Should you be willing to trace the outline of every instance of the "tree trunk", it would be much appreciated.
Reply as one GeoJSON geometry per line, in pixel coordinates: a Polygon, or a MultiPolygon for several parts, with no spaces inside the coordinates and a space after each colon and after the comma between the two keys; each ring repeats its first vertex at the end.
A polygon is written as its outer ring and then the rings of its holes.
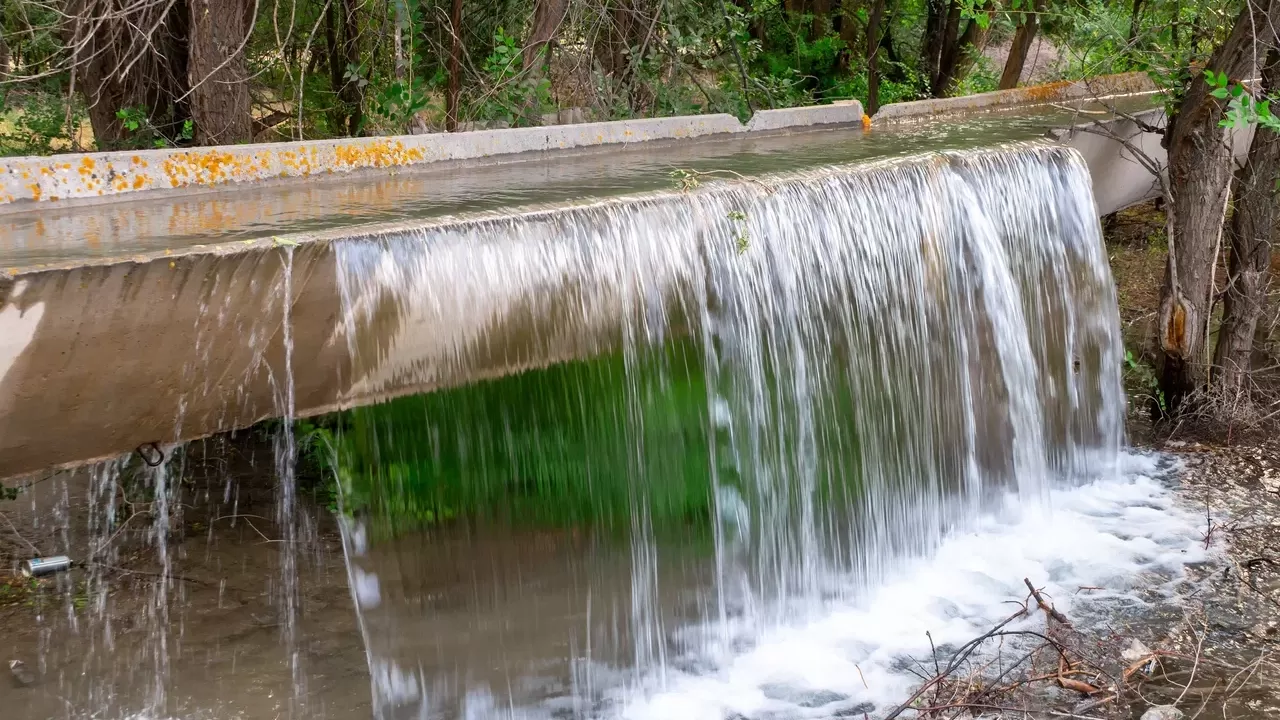
{"type": "MultiPolygon", "coordinates": [[[[944,49],[937,77],[931,89],[933,97],[947,97],[955,90],[955,86],[967,73],[974,60],[970,50],[984,45],[989,27],[982,27],[976,19],[969,19],[963,33],[958,37],[954,36],[959,24],[959,6],[955,5],[948,19],[944,49]]],[[[991,10],[982,10],[989,14],[991,10]]]]}
{"type": "Polygon", "coordinates": [[[246,143],[253,140],[252,109],[243,50],[252,27],[253,3],[249,0],[189,0],[190,20],[189,62],[188,71],[191,83],[191,112],[195,127],[194,139],[197,144],[204,145],[246,143]]]}
{"type": "Polygon", "coordinates": [[[459,118],[459,108],[461,84],[461,60],[463,52],[462,35],[462,0],[452,0],[450,23],[451,42],[450,47],[448,82],[446,98],[446,131],[453,132],[457,130],[459,118]]]}
{"type": "Polygon", "coordinates": [[[1040,15],[1043,10],[1043,0],[1033,0],[1033,5],[1030,11],[1023,13],[1022,21],[1017,28],[1010,49],[1009,54],[998,85],[998,89],[1012,89],[1017,87],[1021,79],[1027,56],[1037,34],[1040,22],[1040,15]]]}
{"type": "Polygon", "coordinates": [[[818,40],[825,36],[831,26],[829,17],[831,9],[831,0],[812,0],[811,7],[813,15],[811,30],[811,40],[818,40]]]}
{"type": "MultiPolygon", "coordinates": [[[[1256,327],[1265,307],[1272,240],[1280,213],[1277,203],[1276,181],[1280,174],[1280,134],[1259,125],[1252,141],[1245,166],[1238,172],[1233,205],[1235,209],[1227,231],[1230,248],[1230,265],[1222,319],[1214,362],[1217,386],[1233,395],[1243,390],[1250,368],[1256,327]]],[[[1268,94],[1280,85],[1280,50],[1273,48],[1268,54],[1262,77],[1262,95],[1268,94]]]]}
{"type": "Polygon", "coordinates": [[[867,105],[865,111],[868,115],[873,114],[879,109],[879,88],[880,84],[879,63],[879,54],[881,42],[881,26],[885,10],[885,0],[872,0],[872,5],[868,20],[866,45],[867,81],[868,85],[867,96],[867,105]]]}
{"type": "MultiPolygon", "coordinates": [[[[1208,84],[1196,74],[1166,134],[1169,159],[1169,201],[1166,205],[1169,245],[1169,253],[1159,315],[1161,357],[1160,384],[1170,409],[1176,411],[1188,394],[1204,386],[1207,375],[1206,338],[1208,320],[1212,310],[1212,272],[1223,227],[1232,171],[1232,152],[1227,131],[1219,125],[1224,115],[1224,104],[1211,96],[1208,84]]],[[[1255,69],[1254,60],[1259,38],[1254,35],[1254,28],[1273,28],[1280,22],[1280,0],[1267,0],[1244,7],[1227,38],[1213,54],[1205,67],[1233,78],[1249,77],[1255,69]]],[[[1261,39],[1270,45],[1274,36],[1261,39]]]]}
{"type": "Polygon", "coordinates": [[[568,0],[535,0],[535,4],[530,33],[523,50],[523,68],[527,71],[532,70],[540,73],[544,67],[537,67],[540,61],[544,66],[549,59],[550,53],[543,53],[544,49],[554,42],[564,21],[568,8],[568,0]]]}
{"type": "Polygon", "coordinates": [[[840,11],[837,19],[839,24],[838,33],[845,46],[840,55],[839,68],[840,72],[847,72],[850,68],[852,55],[857,47],[858,31],[857,13],[861,0],[841,0],[840,11]]]}
{"type": "MultiPolygon", "coordinates": [[[[346,69],[360,66],[360,53],[361,49],[360,38],[359,11],[363,4],[361,0],[342,0],[341,26],[342,34],[342,59],[345,63],[343,70],[344,76],[346,69]]],[[[347,78],[343,77],[339,98],[344,105],[345,123],[344,131],[346,135],[354,137],[362,133],[363,119],[362,91],[355,77],[347,78]]]]}
{"type": "Polygon", "coordinates": [[[927,13],[925,29],[921,44],[922,52],[922,68],[930,90],[937,80],[944,42],[944,33],[949,9],[951,5],[951,0],[927,0],[927,13]]]}
{"type": "Polygon", "coordinates": [[[1129,46],[1133,48],[1140,29],[1140,24],[1141,12],[1144,4],[1144,0],[1133,0],[1128,39],[1129,46]]]}
{"type": "Polygon", "coordinates": [[[142,113],[153,127],[171,137],[189,115],[186,102],[176,102],[187,90],[188,9],[185,0],[178,0],[171,5],[149,5],[120,16],[105,18],[83,17],[97,9],[84,0],[72,0],[63,9],[67,17],[62,32],[65,46],[76,49],[72,60],[77,66],[75,87],[85,98],[97,150],[108,150],[150,141],[149,137],[137,136],[126,128],[118,112],[126,109],[142,113]],[[144,37],[143,32],[155,29],[144,37]]]}

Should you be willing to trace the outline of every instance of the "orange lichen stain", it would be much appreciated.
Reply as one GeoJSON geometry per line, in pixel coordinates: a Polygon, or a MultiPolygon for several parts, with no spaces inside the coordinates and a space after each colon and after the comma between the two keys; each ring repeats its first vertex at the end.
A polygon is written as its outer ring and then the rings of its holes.
{"type": "Polygon", "coordinates": [[[112,181],[112,188],[117,192],[123,192],[128,190],[128,182],[126,178],[122,176],[117,176],[112,181]]]}
{"type": "Polygon", "coordinates": [[[37,183],[33,183],[28,186],[31,190],[32,196],[33,201],[40,202],[43,192],[41,186],[37,183]]]}
{"type": "Polygon", "coordinates": [[[146,182],[146,177],[140,174],[135,176],[133,182],[133,189],[138,190],[142,189],[146,182]]]}
{"type": "MultiPolygon", "coordinates": [[[[92,158],[87,156],[82,159],[78,173],[82,176],[88,176],[94,171],[96,163],[92,158]]],[[[69,164],[67,168],[69,170],[69,164]]]]}
{"type": "Polygon", "coordinates": [[[861,119],[861,123],[864,130],[870,129],[872,124],[872,120],[870,116],[864,113],[861,119]]]}
{"type": "Polygon", "coordinates": [[[1062,95],[1063,91],[1072,84],[1070,81],[1059,81],[1057,82],[1027,87],[1022,90],[1023,97],[1032,102],[1045,102],[1057,99],[1062,95]]]}
{"type": "MultiPolygon", "coordinates": [[[[336,168],[331,169],[381,168],[399,166],[421,161],[426,155],[421,147],[406,147],[401,140],[377,140],[369,143],[346,143],[337,145],[334,150],[336,168]]],[[[312,148],[311,152],[315,155],[316,149],[312,148]]]]}

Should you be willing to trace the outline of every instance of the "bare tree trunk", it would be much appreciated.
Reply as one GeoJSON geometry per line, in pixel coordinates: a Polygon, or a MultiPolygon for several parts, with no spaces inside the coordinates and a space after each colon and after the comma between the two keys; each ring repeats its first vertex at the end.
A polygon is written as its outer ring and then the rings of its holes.
{"type": "Polygon", "coordinates": [[[462,0],[452,0],[450,23],[451,42],[450,49],[448,82],[446,98],[446,131],[453,132],[457,130],[459,118],[459,107],[461,84],[461,59],[463,51],[462,38],[462,0]]]}
{"type": "MultiPolygon", "coordinates": [[[[2,80],[10,73],[11,53],[4,36],[3,29],[0,27],[0,80],[2,80]]],[[[4,17],[0,15],[0,21],[4,17]]]]}
{"type": "Polygon", "coordinates": [[[1040,22],[1040,14],[1043,10],[1044,4],[1043,0],[1034,0],[1031,10],[1023,13],[1022,22],[1018,25],[1011,45],[1009,54],[998,85],[998,89],[1011,89],[1017,87],[1022,76],[1027,56],[1037,34],[1040,22]]]}
{"type": "MultiPolygon", "coordinates": [[[[989,26],[984,28],[976,19],[969,19],[962,34],[956,37],[960,13],[959,6],[955,4],[949,17],[945,33],[945,43],[937,77],[930,90],[934,97],[947,97],[955,90],[955,86],[964,76],[972,65],[974,59],[970,49],[984,46],[989,26]]],[[[991,10],[982,10],[989,14],[991,10]]]]}
{"type": "Polygon", "coordinates": [[[525,70],[540,71],[544,68],[535,67],[541,59],[544,64],[549,61],[550,51],[545,54],[542,51],[554,42],[564,21],[568,8],[568,0],[535,0],[535,5],[530,33],[523,50],[523,66],[525,70]]]}
{"type": "MultiPolygon", "coordinates": [[[[1169,242],[1169,253],[1159,315],[1161,358],[1160,383],[1171,410],[1176,410],[1188,394],[1206,385],[1208,359],[1206,355],[1207,325],[1212,309],[1212,270],[1222,231],[1232,173],[1232,153],[1227,132],[1220,124],[1225,105],[1211,96],[1208,84],[1198,74],[1192,81],[1166,135],[1169,158],[1169,201],[1166,205],[1169,242]]],[[[1229,36],[1214,53],[1205,67],[1233,78],[1247,77],[1255,70],[1254,59],[1259,38],[1254,33],[1255,29],[1276,27],[1280,20],[1280,0],[1266,0],[1246,6],[1237,18],[1229,36]]],[[[1262,39],[1271,44],[1273,35],[1262,39]]]]}
{"type": "MultiPolygon", "coordinates": [[[[360,63],[360,37],[359,10],[363,3],[359,0],[342,0],[341,28],[342,32],[342,61],[345,61],[345,68],[359,67],[360,63]]],[[[345,118],[344,129],[348,136],[356,136],[362,132],[363,120],[362,91],[356,78],[344,78],[339,93],[339,99],[343,102],[345,118]]]]}
{"type": "Polygon", "coordinates": [[[140,4],[109,18],[91,17],[99,9],[84,0],[72,0],[64,6],[65,22],[61,32],[66,46],[75,49],[71,60],[76,66],[76,88],[85,99],[97,149],[108,150],[149,138],[133,138],[118,115],[121,110],[140,111],[156,129],[168,131],[188,117],[187,103],[175,101],[188,89],[187,55],[188,39],[188,12],[185,0],[178,0],[170,5],[140,4]]]}
{"type": "Polygon", "coordinates": [[[952,0],[927,0],[927,15],[924,35],[921,42],[922,54],[922,66],[930,89],[936,84],[943,50],[945,43],[945,33],[949,10],[952,4],[952,0]]]}
{"type": "Polygon", "coordinates": [[[253,0],[189,0],[190,20],[190,35],[188,71],[191,83],[191,110],[195,128],[194,142],[203,145],[245,143],[253,140],[251,101],[243,50],[252,29],[253,0]]]}
{"type": "Polygon", "coordinates": [[[1138,34],[1140,27],[1141,12],[1144,4],[1144,0],[1133,0],[1128,39],[1128,44],[1132,47],[1138,34]]]}
{"type": "Polygon", "coordinates": [[[827,32],[830,27],[830,21],[829,17],[831,9],[831,0],[812,0],[811,5],[813,16],[810,36],[812,40],[817,40],[823,37],[827,32]]]}
{"type": "Polygon", "coordinates": [[[857,47],[858,27],[856,16],[861,0],[841,0],[840,10],[838,18],[838,33],[846,48],[841,53],[839,61],[839,68],[842,73],[850,69],[852,50],[857,47]]]}
{"type": "MultiPolygon", "coordinates": [[[[1280,134],[1259,125],[1255,132],[1244,167],[1238,172],[1233,204],[1235,209],[1227,231],[1231,253],[1227,288],[1224,297],[1223,317],[1215,355],[1216,381],[1219,387],[1233,394],[1241,390],[1250,370],[1255,332],[1266,301],[1272,240],[1280,213],[1275,183],[1280,175],[1280,134]]],[[[1264,95],[1275,89],[1280,78],[1280,51],[1274,48],[1269,51],[1262,75],[1262,91],[1264,95]]]]}
{"type": "Polygon", "coordinates": [[[879,69],[879,53],[881,42],[881,26],[885,10],[885,0],[872,0],[872,5],[868,20],[866,44],[867,80],[868,84],[866,114],[874,114],[880,107],[879,97],[880,76],[879,69]]]}

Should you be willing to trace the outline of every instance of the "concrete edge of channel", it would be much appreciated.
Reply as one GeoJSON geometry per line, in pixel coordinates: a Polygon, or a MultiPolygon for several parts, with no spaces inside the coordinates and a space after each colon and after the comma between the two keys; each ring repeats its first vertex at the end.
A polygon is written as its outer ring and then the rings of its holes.
{"type": "MultiPolygon", "coordinates": [[[[462,161],[571,149],[778,131],[869,123],[858,100],[834,104],[758,111],[745,125],[729,114],[714,114],[465,132],[172,149],[94,153],[0,159],[0,212],[19,211],[61,201],[116,200],[147,193],[218,189],[230,186],[367,171],[394,170],[451,161],[462,161]]],[[[920,120],[947,114],[1150,92],[1157,88],[1144,73],[1127,73],[1074,82],[1061,82],[963,97],[895,103],[882,107],[873,119],[876,124],[920,120]]]]}
{"type": "Polygon", "coordinates": [[[886,105],[880,108],[871,120],[876,124],[881,124],[921,120],[943,115],[1000,109],[1016,106],[1032,106],[1063,102],[1110,98],[1120,96],[1156,93],[1159,89],[1145,72],[1133,72],[1099,77],[1076,81],[1065,81],[958,97],[903,102],[886,105]]]}
{"type": "Polygon", "coordinates": [[[178,191],[355,172],[363,170],[392,170],[449,161],[461,161],[538,152],[782,130],[817,126],[858,124],[864,121],[863,107],[856,100],[838,104],[760,111],[745,125],[729,114],[716,114],[451,133],[154,150],[78,154],[0,159],[0,209],[18,210],[60,201],[80,201],[124,196],[150,191],[178,191]]]}

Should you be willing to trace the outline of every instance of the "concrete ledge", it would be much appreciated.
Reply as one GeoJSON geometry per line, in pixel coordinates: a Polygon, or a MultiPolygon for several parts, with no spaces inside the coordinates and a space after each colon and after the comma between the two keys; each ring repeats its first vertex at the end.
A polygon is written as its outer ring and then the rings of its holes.
{"type": "Polygon", "coordinates": [[[0,210],[19,210],[30,204],[128,195],[148,191],[217,187],[271,180],[423,166],[433,163],[599,146],[668,140],[858,122],[863,118],[861,105],[854,101],[837,105],[762,111],[746,126],[727,113],[471,132],[176,149],[0,159],[0,210]]]}
{"type": "Polygon", "coordinates": [[[863,121],[863,108],[858,101],[847,101],[828,105],[802,107],[759,111],[751,119],[746,127],[747,132],[768,131],[828,124],[857,124],[863,121]]]}
{"type": "Polygon", "coordinates": [[[928,119],[940,115],[998,109],[1014,106],[1034,106],[1054,103],[1153,93],[1159,90],[1146,73],[1135,72],[1100,77],[1079,81],[1069,81],[984,93],[968,96],[895,103],[884,106],[874,115],[873,122],[877,124],[928,119]]]}

